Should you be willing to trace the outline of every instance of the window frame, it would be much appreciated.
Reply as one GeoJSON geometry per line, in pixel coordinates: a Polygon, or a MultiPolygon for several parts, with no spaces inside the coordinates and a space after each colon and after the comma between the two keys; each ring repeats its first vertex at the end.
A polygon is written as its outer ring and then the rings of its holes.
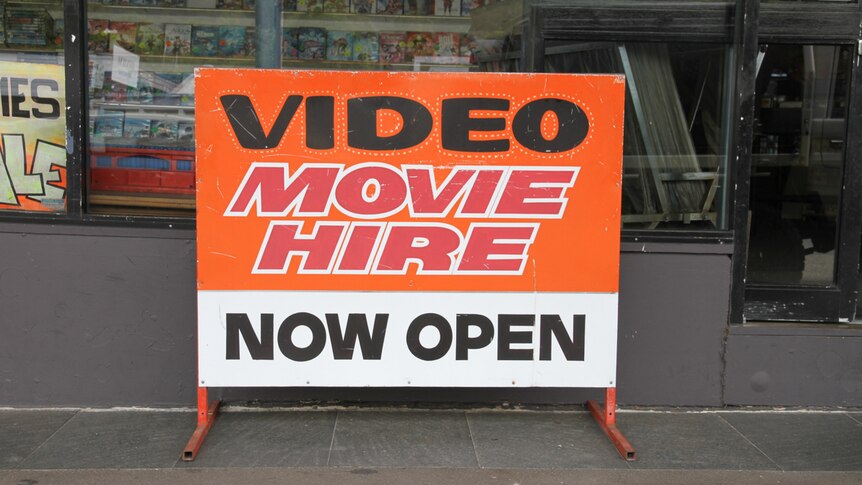
{"type": "MultiPolygon", "coordinates": [[[[761,44],[851,45],[857,56],[851,74],[850,98],[852,102],[848,108],[848,123],[845,136],[846,143],[842,191],[840,200],[838,238],[836,242],[836,269],[835,286],[830,288],[800,286],[796,287],[772,285],[746,286],[749,193],[749,184],[751,165],[751,141],[753,126],[748,128],[748,155],[745,165],[746,176],[739,171],[740,185],[745,185],[745,194],[738,201],[734,210],[738,229],[735,234],[731,296],[730,323],[739,325],[745,322],[744,310],[746,300],[778,305],[789,300],[804,303],[803,310],[795,314],[780,312],[770,315],[770,320],[799,321],[845,322],[854,318],[858,294],[857,285],[862,222],[862,141],[852,134],[862,133],[862,122],[858,119],[862,113],[862,68],[858,63],[862,45],[862,36],[859,32],[859,26],[862,21],[862,4],[837,5],[829,4],[826,12],[823,4],[809,3],[794,4],[764,3],[755,17],[756,23],[753,47],[755,56],[761,44]]],[[[756,76],[752,76],[751,98],[753,114],[754,82],[756,76]]],[[[755,60],[749,66],[749,72],[756,72],[755,60]]]]}

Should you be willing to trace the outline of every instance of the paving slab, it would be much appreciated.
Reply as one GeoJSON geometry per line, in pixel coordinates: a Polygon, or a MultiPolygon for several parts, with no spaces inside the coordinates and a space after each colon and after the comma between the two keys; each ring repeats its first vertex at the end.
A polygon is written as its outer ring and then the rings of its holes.
{"type": "Polygon", "coordinates": [[[73,417],[47,441],[21,463],[20,468],[45,469],[124,468],[149,468],[172,467],[179,458],[185,444],[195,427],[195,414],[190,412],[109,412],[93,412],[81,411],[73,417]]]}
{"type": "Polygon", "coordinates": [[[517,412],[468,412],[467,417],[473,437],[479,465],[484,468],[627,468],[626,462],[622,459],[593,419],[590,414],[581,412],[555,412],[547,413],[517,412]]]}
{"type": "Polygon", "coordinates": [[[697,470],[638,470],[632,469],[610,470],[525,469],[429,468],[223,468],[181,469],[175,468],[150,470],[0,470],[0,483],[52,485],[136,485],[154,483],[161,484],[206,485],[228,483],[327,485],[333,484],[346,485],[362,484],[393,485],[411,484],[416,485],[464,484],[477,485],[543,484],[613,485],[642,484],[683,485],[748,485],[845,484],[862,482],[862,472],[800,472],[697,470]]]}
{"type": "Polygon", "coordinates": [[[219,414],[216,419],[196,459],[192,462],[179,462],[177,467],[310,467],[326,465],[332,441],[336,412],[314,412],[291,411],[287,412],[232,412],[219,414]]]}
{"type": "Polygon", "coordinates": [[[434,411],[339,411],[329,465],[334,466],[375,467],[478,467],[477,461],[464,412],[434,411]]]}
{"type": "Polygon", "coordinates": [[[719,416],[713,413],[617,413],[617,424],[638,452],[638,460],[631,463],[632,467],[643,469],[709,469],[742,470],[778,470],[778,466],[730,426],[719,416]]]}
{"type": "Polygon", "coordinates": [[[780,466],[783,470],[820,470],[825,471],[862,470],[862,425],[843,413],[721,413],[720,415],[780,466]]]}
{"type": "Polygon", "coordinates": [[[28,456],[70,419],[75,415],[76,411],[24,410],[2,410],[0,414],[0,469],[17,467],[28,456]]]}

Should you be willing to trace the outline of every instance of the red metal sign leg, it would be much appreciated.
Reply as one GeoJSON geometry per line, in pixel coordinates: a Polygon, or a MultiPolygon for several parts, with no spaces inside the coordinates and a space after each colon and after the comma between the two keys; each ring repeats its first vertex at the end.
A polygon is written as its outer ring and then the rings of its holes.
{"type": "Polygon", "coordinates": [[[603,430],[609,438],[620,454],[624,458],[628,461],[632,461],[636,460],[636,451],[618,428],[617,428],[615,419],[616,399],[616,388],[606,388],[606,396],[605,405],[603,406],[593,400],[587,401],[587,406],[593,416],[603,430]]]}
{"type": "Polygon", "coordinates": [[[202,444],[204,439],[211,428],[219,407],[219,401],[215,400],[208,403],[208,393],[206,387],[198,387],[197,404],[197,426],[183,452],[182,459],[185,461],[191,461],[195,459],[202,444]]]}

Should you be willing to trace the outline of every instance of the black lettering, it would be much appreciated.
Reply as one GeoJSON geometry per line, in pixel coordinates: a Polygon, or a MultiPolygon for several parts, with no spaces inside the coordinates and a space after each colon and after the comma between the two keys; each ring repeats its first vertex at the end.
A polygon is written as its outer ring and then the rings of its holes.
{"type": "Polygon", "coordinates": [[[465,152],[500,152],[507,151],[510,145],[508,139],[484,140],[470,140],[470,131],[503,131],[506,126],[506,118],[470,118],[470,110],[508,111],[510,104],[510,100],[494,98],[455,98],[442,101],[441,130],[441,142],[444,149],[465,152]]]}
{"type": "Polygon", "coordinates": [[[338,314],[325,314],[334,359],[339,360],[352,359],[357,339],[360,344],[363,360],[380,360],[389,316],[388,314],[375,314],[373,333],[369,331],[367,318],[365,314],[356,314],[352,313],[348,315],[345,331],[342,335],[338,314]]]}
{"type": "Polygon", "coordinates": [[[585,114],[580,107],[570,101],[553,98],[534,100],[524,106],[517,112],[513,121],[512,130],[517,141],[525,147],[536,152],[549,153],[557,153],[567,151],[576,147],[586,138],[589,128],[589,122],[585,114]],[[546,140],[542,135],[541,125],[543,117],[549,110],[556,114],[558,122],[558,128],[556,136],[551,140],[546,140]]]}
{"type": "Polygon", "coordinates": [[[282,323],[277,336],[279,349],[284,356],[294,361],[303,362],[311,360],[315,358],[323,351],[326,341],[326,330],[321,320],[313,314],[302,312],[288,316],[282,323]],[[295,345],[292,339],[294,330],[303,325],[310,330],[312,334],[312,340],[308,346],[303,348],[295,345]]]}
{"type": "Polygon", "coordinates": [[[573,315],[573,324],[571,338],[569,335],[559,315],[540,315],[540,360],[551,360],[552,352],[552,335],[559,345],[567,361],[584,361],[585,315],[573,315]]]}
{"type": "Polygon", "coordinates": [[[253,360],[273,360],[274,344],[273,340],[274,320],[272,314],[261,314],[261,333],[259,341],[247,314],[227,313],[226,318],[226,360],[240,360],[240,348],[239,337],[241,333],[244,342],[253,360]]]}
{"type": "Polygon", "coordinates": [[[349,99],[347,104],[348,126],[348,145],[353,148],[368,150],[398,150],[412,147],[424,141],[431,132],[433,125],[432,117],[428,109],[418,102],[404,98],[392,96],[373,96],[349,99]],[[403,120],[403,125],[398,133],[388,136],[380,137],[377,133],[377,112],[383,109],[397,111],[403,120]]]}
{"type": "Polygon", "coordinates": [[[31,96],[34,103],[49,106],[51,111],[42,111],[35,107],[31,110],[35,119],[57,119],[60,115],[60,105],[56,97],[59,93],[59,85],[55,80],[47,79],[34,79],[31,83],[31,96]],[[54,95],[53,97],[44,97],[39,94],[39,88],[45,87],[50,89],[54,95]]]}
{"type": "Polygon", "coordinates": [[[431,313],[427,313],[417,317],[413,320],[408,328],[406,340],[408,348],[413,355],[422,360],[429,361],[437,360],[443,357],[448,351],[451,346],[452,340],[452,330],[447,320],[442,315],[431,313]],[[419,337],[423,329],[430,326],[436,328],[440,337],[439,341],[433,348],[425,348],[420,341],[419,337]]]}
{"type": "Polygon", "coordinates": [[[533,360],[533,349],[512,349],[511,345],[517,343],[532,343],[532,331],[513,331],[511,327],[518,326],[527,326],[532,327],[535,323],[535,315],[529,314],[502,314],[498,316],[498,360],[533,360]]]}
{"type": "Polygon", "coordinates": [[[22,78],[11,78],[11,95],[12,117],[29,118],[30,114],[28,111],[21,109],[21,105],[26,101],[26,98],[19,88],[23,85],[27,85],[29,80],[22,78]]]}
{"type": "Polygon", "coordinates": [[[280,142],[285,132],[304,97],[297,95],[291,95],[285,101],[268,135],[264,133],[258,116],[249,98],[244,95],[225,95],[220,97],[221,102],[234,133],[241,146],[248,149],[268,149],[276,147],[280,142]]]}
{"type": "Polygon", "coordinates": [[[485,347],[490,344],[493,339],[494,333],[493,323],[485,315],[471,314],[458,314],[456,317],[456,360],[467,360],[468,356],[468,350],[473,349],[479,349],[485,347]],[[479,329],[479,334],[475,337],[469,337],[470,327],[475,327],[479,329]]]}
{"type": "Polygon", "coordinates": [[[314,96],[306,98],[306,147],[320,150],[331,149],[334,147],[334,97],[330,96],[314,96]]]}
{"type": "Polygon", "coordinates": [[[8,95],[9,96],[8,78],[4,77],[5,78],[0,78],[0,104],[2,104],[2,116],[6,117],[10,116],[10,111],[8,95]]]}

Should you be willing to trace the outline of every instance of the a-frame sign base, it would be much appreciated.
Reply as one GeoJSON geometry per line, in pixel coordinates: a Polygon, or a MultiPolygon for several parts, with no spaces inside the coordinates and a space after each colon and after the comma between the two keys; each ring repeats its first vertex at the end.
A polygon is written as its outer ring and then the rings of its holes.
{"type": "Polygon", "coordinates": [[[635,461],[637,456],[635,450],[616,425],[616,387],[606,388],[606,397],[604,406],[593,400],[587,401],[587,407],[599,425],[603,430],[622,457],[628,461],[635,461]]]}
{"type": "Polygon", "coordinates": [[[182,457],[182,461],[191,461],[195,459],[203,442],[211,427],[217,414],[220,401],[215,400],[210,402],[208,399],[208,389],[205,387],[198,387],[197,400],[197,426],[183,452],[182,457]]]}
{"type": "MultiPolygon", "coordinates": [[[[636,461],[636,451],[618,428],[615,420],[616,412],[616,388],[606,388],[606,398],[604,406],[593,400],[587,401],[587,407],[600,426],[607,435],[622,457],[628,461],[636,461]]],[[[220,400],[208,401],[208,389],[204,387],[198,387],[197,402],[197,426],[185,448],[182,455],[182,461],[192,461],[196,458],[205,438],[213,424],[218,411],[220,400]]]]}

